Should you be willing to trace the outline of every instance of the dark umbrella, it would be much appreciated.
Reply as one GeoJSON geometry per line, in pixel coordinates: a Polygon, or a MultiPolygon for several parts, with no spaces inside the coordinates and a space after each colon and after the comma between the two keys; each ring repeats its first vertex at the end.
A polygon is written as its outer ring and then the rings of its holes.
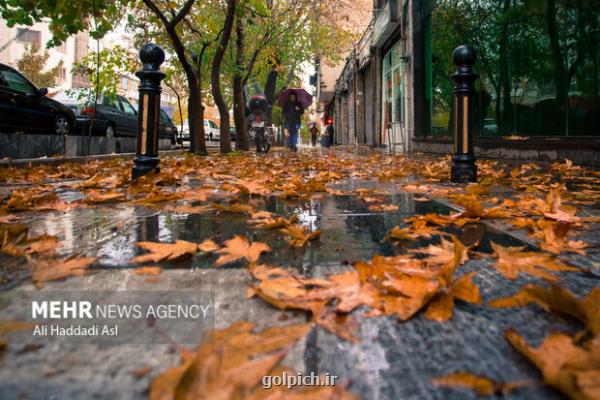
{"type": "Polygon", "coordinates": [[[280,93],[278,97],[277,102],[281,107],[289,100],[291,94],[295,94],[297,102],[305,109],[309,107],[312,103],[312,95],[305,90],[301,88],[289,88],[284,90],[280,93]]]}

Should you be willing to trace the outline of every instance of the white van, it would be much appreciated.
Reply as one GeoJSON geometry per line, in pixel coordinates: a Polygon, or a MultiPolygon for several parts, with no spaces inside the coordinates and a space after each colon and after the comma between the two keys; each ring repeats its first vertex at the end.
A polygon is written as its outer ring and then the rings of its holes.
{"type": "MultiPolygon", "coordinates": [[[[220,136],[220,130],[218,126],[212,121],[207,119],[204,119],[205,140],[219,140],[220,136]]],[[[189,124],[186,120],[183,125],[182,135],[184,144],[186,142],[190,143],[190,135],[189,124]]]]}
{"type": "Polygon", "coordinates": [[[220,129],[213,121],[206,119],[204,119],[205,140],[220,140],[220,129]]]}

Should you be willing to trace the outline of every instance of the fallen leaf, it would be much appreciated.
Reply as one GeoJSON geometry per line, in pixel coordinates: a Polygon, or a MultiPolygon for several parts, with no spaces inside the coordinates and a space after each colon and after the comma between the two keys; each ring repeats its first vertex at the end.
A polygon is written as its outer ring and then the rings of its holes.
{"type": "Polygon", "coordinates": [[[126,201],[126,196],[124,193],[112,191],[103,192],[95,191],[89,191],[83,201],[87,204],[108,203],[121,202],[126,201]]]}
{"type": "Polygon", "coordinates": [[[472,282],[472,278],[475,274],[473,271],[456,279],[451,282],[449,288],[442,289],[430,303],[425,313],[425,318],[439,322],[444,322],[448,320],[452,317],[455,298],[468,303],[477,304],[481,303],[479,288],[472,282]]]}
{"type": "Polygon", "coordinates": [[[216,251],[222,248],[213,241],[209,239],[207,239],[198,245],[198,249],[203,252],[206,253],[211,253],[216,251]]]}
{"type": "Polygon", "coordinates": [[[569,266],[555,260],[552,255],[534,252],[524,252],[524,247],[504,247],[491,241],[491,245],[499,259],[493,267],[506,278],[510,280],[516,280],[520,272],[546,279],[551,281],[558,279],[555,275],[549,272],[572,271],[578,271],[578,268],[569,266]]]}
{"type": "Polygon", "coordinates": [[[296,225],[289,225],[284,228],[280,229],[280,232],[290,237],[288,241],[289,244],[294,247],[303,247],[311,241],[318,239],[320,237],[321,231],[317,230],[309,233],[306,228],[300,225],[294,224],[296,225]]]}
{"type": "Polygon", "coordinates": [[[129,263],[134,263],[159,262],[165,260],[172,261],[185,256],[192,256],[198,252],[198,244],[182,240],[178,240],[174,243],[137,242],[134,245],[150,252],[151,253],[137,256],[130,260],[129,263]]]}
{"type": "Polygon", "coordinates": [[[243,259],[244,259],[250,263],[256,263],[259,259],[261,253],[271,251],[270,247],[264,243],[256,242],[250,244],[246,238],[239,235],[231,239],[224,242],[225,247],[224,247],[214,252],[220,256],[216,261],[214,265],[217,267],[243,259]]]}
{"type": "Polygon", "coordinates": [[[545,310],[555,312],[559,314],[569,316],[577,319],[586,325],[594,335],[600,334],[600,288],[592,288],[586,297],[580,300],[571,292],[555,284],[551,284],[548,288],[539,286],[534,284],[528,284],[522,287],[520,291],[513,295],[508,297],[495,299],[488,304],[492,307],[499,308],[522,307],[534,302],[545,310]]]}
{"type": "Polygon", "coordinates": [[[600,347],[597,336],[594,341],[590,341],[582,346],[575,345],[572,337],[561,333],[553,333],[546,337],[539,347],[535,348],[529,346],[525,339],[518,334],[512,329],[505,331],[505,337],[510,344],[538,368],[542,374],[545,383],[556,388],[572,399],[583,400],[591,400],[600,398],[600,347]]]}
{"type": "Polygon", "coordinates": [[[30,330],[34,328],[36,324],[29,322],[24,321],[4,320],[0,320],[0,354],[4,349],[7,345],[7,340],[5,337],[5,335],[16,332],[30,330]]]}
{"type": "Polygon", "coordinates": [[[491,396],[495,394],[502,395],[508,395],[518,388],[535,384],[535,382],[529,381],[499,382],[484,376],[480,376],[469,372],[457,372],[438,377],[433,378],[429,381],[434,385],[447,388],[465,388],[470,389],[478,396],[491,396]]]}
{"type": "Polygon", "coordinates": [[[243,213],[250,214],[254,212],[254,208],[252,206],[236,203],[228,205],[219,204],[214,202],[211,206],[219,212],[238,213],[243,213]]]}
{"type": "Polygon", "coordinates": [[[134,269],[133,272],[136,275],[156,275],[161,274],[162,270],[162,267],[156,266],[144,266],[146,267],[142,267],[134,269]]]}
{"type": "Polygon", "coordinates": [[[183,353],[181,365],[168,369],[153,380],[150,387],[150,400],[193,399],[216,399],[253,398],[263,390],[260,382],[264,376],[276,374],[280,363],[293,344],[305,336],[311,328],[310,324],[284,326],[269,328],[254,334],[254,325],[243,321],[238,321],[225,329],[212,331],[205,334],[202,342],[194,352],[183,353]]]}
{"type": "Polygon", "coordinates": [[[89,267],[96,261],[96,257],[84,257],[82,258],[70,258],[65,260],[55,259],[44,259],[36,260],[33,266],[32,275],[32,280],[38,288],[42,287],[44,282],[63,279],[70,276],[80,276],[89,272],[89,267]]]}

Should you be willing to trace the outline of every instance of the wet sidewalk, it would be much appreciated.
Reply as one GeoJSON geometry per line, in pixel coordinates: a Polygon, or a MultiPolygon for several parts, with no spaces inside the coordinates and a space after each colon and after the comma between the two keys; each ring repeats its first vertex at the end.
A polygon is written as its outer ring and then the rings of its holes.
{"type": "MultiPolygon", "coordinates": [[[[438,234],[399,244],[385,238],[394,226],[407,227],[407,218],[433,214],[447,216],[462,208],[431,193],[411,193],[407,183],[416,181],[412,175],[390,182],[344,173],[343,178],[326,182],[328,190],[318,190],[305,196],[287,196],[281,190],[262,196],[234,196],[255,213],[265,211],[288,219],[294,216],[307,233],[320,230],[320,238],[303,247],[292,247],[277,230],[259,230],[249,219],[249,213],[231,213],[209,206],[214,203],[231,205],[225,179],[214,175],[228,175],[233,171],[213,170],[186,184],[193,190],[210,186],[207,199],[186,202],[182,199],[154,204],[120,202],[73,208],[65,211],[24,211],[15,223],[27,226],[29,236],[51,235],[59,238],[58,257],[94,256],[93,273],[45,283],[42,289],[31,284],[31,270],[26,258],[0,254],[3,277],[0,288],[0,306],[3,320],[19,319],[30,312],[28,299],[67,291],[126,292],[154,292],[209,293],[215,306],[211,322],[188,331],[190,343],[198,343],[206,329],[224,328],[241,319],[256,323],[259,328],[311,321],[309,315],[300,311],[280,311],[258,298],[248,298],[247,291],[252,279],[243,263],[232,263],[215,269],[216,255],[202,253],[180,260],[151,263],[162,268],[160,275],[140,275],[130,260],[147,252],[133,245],[137,242],[171,243],[180,240],[196,243],[211,240],[219,244],[240,235],[253,242],[266,243],[272,250],[261,257],[261,263],[285,268],[308,278],[321,278],[352,269],[352,263],[370,261],[375,255],[394,256],[441,242],[438,234]],[[368,197],[378,197],[375,207],[368,197]]],[[[452,319],[442,324],[426,319],[420,314],[405,322],[389,317],[361,318],[356,342],[346,341],[317,326],[288,353],[285,362],[299,372],[335,375],[362,399],[454,399],[477,398],[471,391],[439,389],[429,382],[434,377],[462,370],[489,376],[499,381],[531,380],[541,382],[539,372],[506,342],[502,332],[513,326],[530,342],[539,343],[540,333],[555,330],[577,333],[577,329],[568,321],[534,307],[502,309],[488,307],[487,301],[516,293],[521,285],[541,280],[522,273],[515,282],[506,280],[494,270],[491,243],[539,250],[534,241],[500,221],[478,221],[461,226],[442,227],[443,232],[454,235],[465,245],[476,244],[480,256],[471,258],[461,267],[461,273],[477,272],[473,280],[481,292],[483,304],[456,303],[452,319]]],[[[77,341],[66,338],[41,338],[21,333],[11,335],[0,369],[0,398],[56,399],[100,398],[125,399],[146,397],[151,380],[169,366],[176,366],[180,357],[169,342],[148,345],[161,332],[160,324],[139,330],[139,343],[77,341]],[[148,370],[143,376],[135,371],[148,370]]],[[[568,254],[565,259],[586,269],[586,273],[559,273],[561,286],[581,295],[598,286],[599,237],[591,227],[581,235],[591,246],[585,256],[568,254]]],[[[86,181],[74,179],[46,182],[65,204],[86,198],[76,185],[86,181]]],[[[540,384],[521,388],[505,397],[511,399],[560,399],[561,394],[540,384]]],[[[336,160],[330,151],[317,150],[314,156],[327,161],[330,173],[340,171],[336,161],[345,166],[358,157],[350,154],[336,160]]],[[[453,187],[443,182],[426,184],[431,188],[453,187]]],[[[267,159],[274,169],[279,167],[276,154],[267,159]]],[[[160,187],[165,194],[177,189],[168,183],[160,187]]],[[[2,191],[24,187],[21,183],[10,183],[2,191]]],[[[319,171],[307,172],[305,178],[310,181],[319,171]]],[[[596,213],[593,203],[586,212],[596,213]]]]}

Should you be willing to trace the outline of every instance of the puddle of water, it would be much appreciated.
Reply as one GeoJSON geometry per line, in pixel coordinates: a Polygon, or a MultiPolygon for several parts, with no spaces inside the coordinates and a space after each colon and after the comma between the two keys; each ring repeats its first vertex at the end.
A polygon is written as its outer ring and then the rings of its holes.
{"type": "MultiPolygon", "coordinates": [[[[289,201],[270,196],[264,204],[263,209],[287,217],[296,214],[300,223],[311,230],[322,229],[321,239],[304,248],[291,248],[278,231],[253,229],[247,222],[247,216],[234,214],[180,214],[123,204],[86,209],[78,209],[62,214],[53,213],[37,215],[35,223],[30,223],[32,236],[44,233],[59,236],[62,246],[60,252],[64,255],[82,254],[98,256],[97,268],[128,268],[130,259],[144,252],[132,245],[137,241],[167,242],[186,240],[199,243],[206,239],[212,239],[219,243],[238,235],[269,244],[274,251],[264,256],[264,261],[270,264],[294,267],[304,273],[310,273],[315,266],[338,266],[342,263],[370,259],[375,254],[392,255],[405,252],[410,248],[425,246],[432,243],[439,243],[439,238],[415,241],[400,246],[383,240],[389,230],[397,225],[404,226],[403,219],[414,215],[431,213],[448,214],[453,211],[445,205],[432,201],[416,201],[412,194],[401,193],[387,196],[385,204],[396,204],[399,210],[388,212],[373,212],[368,210],[368,204],[356,196],[337,196],[325,195],[305,202],[289,201]]],[[[472,224],[459,229],[451,227],[446,230],[457,235],[463,242],[470,244],[479,239],[481,250],[491,252],[490,240],[506,245],[522,245],[522,243],[487,228],[482,224],[472,224]]],[[[163,265],[172,268],[207,268],[213,261],[215,256],[197,256],[192,259],[163,265]]]]}

